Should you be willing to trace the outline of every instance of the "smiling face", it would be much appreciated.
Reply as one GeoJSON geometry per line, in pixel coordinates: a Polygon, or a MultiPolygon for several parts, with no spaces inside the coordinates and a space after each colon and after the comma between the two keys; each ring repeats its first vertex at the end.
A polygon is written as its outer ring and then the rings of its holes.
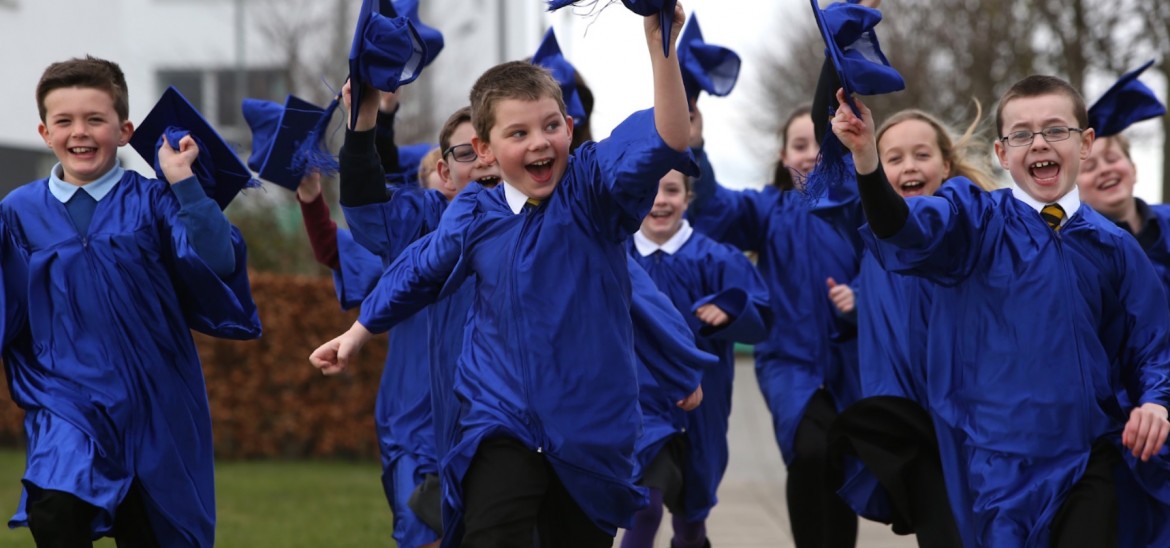
{"type": "Polygon", "coordinates": [[[819,144],[815,141],[813,120],[810,115],[804,115],[793,119],[786,129],[784,140],[784,146],[780,154],[781,160],[786,167],[796,170],[800,175],[807,175],[814,167],[819,150],[819,144]]]}
{"type": "Polygon", "coordinates": [[[487,186],[493,186],[500,181],[499,169],[494,162],[489,162],[479,155],[470,158],[475,151],[472,147],[472,139],[476,133],[469,120],[458,125],[451,135],[449,141],[451,151],[443,155],[437,163],[436,172],[441,180],[438,189],[451,200],[472,181],[478,181],[487,186]]]}
{"type": "Polygon", "coordinates": [[[1097,140],[1093,145],[1089,158],[1083,162],[1077,182],[1082,200],[1111,219],[1122,219],[1134,205],[1133,193],[1136,182],[1136,168],[1121,144],[1114,137],[1106,137],[1097,140]]]}
{"type": "MultiPolygon", "coordinates": [[[[1046,203],[1056,202],[1071,190],[1077,179],[1082,161],[1088,158],[1093,143],[1093,129],[1086,129],[1082,132],[1073,132],[1068,139],[1050,143],[1042,135],[1036,135],[1029,146],[1009,146],[1001,140],[995,142],[995,150],[1001,164],[1008,171],[1019,188],[1038,201],[1046,203]]],[[[1002,121],[1001,134],[1005,136],[1018,131],[1037,132],[1053,127],[1078,127],[1072,99],[1062,94],[1051,93],[1035,96],[1014,98],[1002,106],[1002,121]]]]}
{"type": "Polygon", "coordinates": [[[641,228],[642,233],[649,239],[659,244],[665,243],[681,228],[682,218],[686,211],[690,198],[690,193],[686,183],[685,175],[680,172],[671,170],[660,180],[658,192],[650,212],[644,219],[641,228]]]}
{"type": "Polygon", "coordinates": [[[944,158],[938,142],[938,135],[934,127],[922,120],[911,118],[890,126],[882,133],[878,144],[881,161],[887,178],[892,187],[903,197],[933,195],[949,175],[951,166],[944,158]]]}
{"type": "Polygon", "coordinates": [[[473,138],[474,147],[484,161],[497,163],[501,175],[507,182],[527,196],[539,200],[547,198],[556,187],[567,168],[572,131],[572,119],[564,116],[558,102],[549,96],[534,100],[502,99],[494,106],[495,118],[489,134],[490,141],[486,142],[477,137],[473,138]]]}
{"type": "Polygon", "coordinates": [[[118,147],[125,145],[134,131],[131,122],[121,120],[114,108],[114,100],[107,92],[95,88],[79,87],[65,87],[51,90],[44,98],[45,114],[44,120],[38,127],[39,133],[61,163],[64,182],[80,186],[95,181],[115,166],[118,147]]]}

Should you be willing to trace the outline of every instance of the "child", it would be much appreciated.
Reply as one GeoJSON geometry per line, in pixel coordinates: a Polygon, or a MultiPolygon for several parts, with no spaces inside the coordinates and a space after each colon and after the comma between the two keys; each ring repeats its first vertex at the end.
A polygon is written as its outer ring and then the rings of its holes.
{"type": "MultiPolygon", "coordinates": [[[[643,484],[650,488],[651,506],[636,515],[633,528],[623,537],[622,547],[650,546],[659,526],[664,501],[673,515],[674,547],[702,546],[707,542],[705,520],[716,501],[715,495],[728,459],[727,432],[734,372],[734,342],[757,343],[767,334],[768,300],[764,282],[746,257],[736,249],[715,242],[694,231],[683,217],[691,197],[689,178],[674,170],[661,179],[654,205],[630,243],[630,254],[689,321],[699,348],[718,357],[720,362],[703,372],[704,404],[687,415],[665,406],[667,422],[680,424],[680,433],[649,451],[647,462],[638,463],[645,468],[643,484]]],[[[640,393],[644,415],[654,406],[640,393]]]]}
{"type": "MultiPolygon", "coordinates": [[[[853,154],[868,228],[862,232],[867,246],[884,269],[923,277],[936,283],[930,310],[927,355],[930,368],[927,391],[943,445],[958,448],[943,464],[949,496],[967,546],[1110,546],[1135,533],[1117,527],[1118,509],[1158,511],[1168,486],[1145,483],[1157,463],[1147,463],[1163,447],[1169,427],[1165,405],[1170,399],[1170,342],[1167,338],[1170,315],[1153,270],[1134,240],[1092,210],[1081,206],[1075,185],[1081,161],[1089,156],[1093,138],[1082,98],[1068,83],[1053,77],[1034,76],[1018,81],[1001,99],[997,113],[997,156],[1017,187],[987,193],[965,180],[948,181],[935,196],[903,200],[883,178],[869,110],[855,99],[862,118],[855,117],[841,90],[832,131],[853,154]],[[1125,389],[1137,406],[1124,410],[1114,394],[1125,389]],[[1113,472],[1123,458],[1134,474],[1113,472]]],[[[1146,545],[1145,539],[1123,545],[1146,545]]]]}
{"type": "Polygon", "coordinates": [[[456,194],[454,187],[444,186],[437,170],[437,164],[441,156],[441,148],[434,148],[425,155],[420,162],[418,175],[420,184],[424,188],[438,190],[444,194],[448,201],[452,200],[456,194]]]}
{"type": "Polygon", "coordinates": [[[568,152],[573,123],[566,120],[559,86],[544,70],[524,62],[505,63],[486,72],[472,89],[475,151],[488,162],[497,161],[505,183],[489,190],[473,184],[455,200],[435,231],[399,256],[364,305],[362,316],[349,332],[317,349],[310,360],[328,374],[343,370],[351,353],[375,331],[381,331],[461,282],[471,272],[476,276],[474,319],[467,332],[454,387],[463,406],[458,440],[443,465],[448,501],[464,512],[465,539],[446,534],[443,541],[467,545],[530,545],[536,528],[544,545],[609,546],[617,526],[625,524],[646,498],[631,485],[633,449],[639,422],[629,314],[629,280],[623,243],[650,207],[654,181],[674,166],[686,164],[686,105],[678,65],[656,52],[675,37],[660,35],[657,17],[647,17],[644,24],[654,72],[656,110],[636,114],[602,143],[583,145],[570,160],[568,152]]]}
{"type": "MultiPolygon", "coordinates": [[[[928,372],[925,362],[927,323],[933,285],[925,279],[884,271],[873,254],[863,250],[859,275],[852,284],[837,284],[829,278],[829,296],[842,314],[857,313],[859,369],[862,399],[845,410],[835,422],[829,438],[833,440],[842,432],[849,432],[846,453],[858,455],[885,488],[882,495],[895,498],[888,504],[877,502],[877,493],[864,482],[865,477],[851,477],[841,493],[854,509],[867,518],[893,524],[896,534],[916,533],[921,546],[953,545],[959,543],[940,475],[928,480],[922,475],[938,469],[937,443],[931,423],[926,387],[928,372]],[[908,416],[925,432],[919,440],[912,437],[919,429],[895,418],[908,416]],[[899,498],[906,492],[912,492],[913,502],[899,498]],[[910,515],[898,513],[909,507],[910,515]],[[899,455],[913,455],[904,461],[899,455]],[[919,459],[929,462],[919,467],[919,459]],[[878,450],[893,446],[889,452],[878,450]]],[[[933,195],[947,178],[965,177],[987,191],[996,188],[988,171],[964,155],[971,149],[979,115],[959,140],[953,141],[950,133],[935,117],[918,110],[905,110],[892,115],[877,132],[877,146],[888,181],[902,198],[933,195]]]]}
{"type": "Polygon", "coordinates": [[[14,400],[26,411],[27,462],[22,503],[9,525],[29,527],[38,546],[90,546],[93,538],[112,535],[121,544],[137,546],[212,546],[215,520],[211,423],[202,373],[190,329],[239,340],[259,337],[260,327],[248,285],[243,241],[193,175],[193,165],[200,152],[191,135],[173,144],[164,140],[157,151],[161,172],[171,184],[121,169],[115,154],[135,130],[128,118],[127,88],[121,69],[111,62],[89,57],[50,64],[37,86],[41,136],[60,161],[47,178],[20,187],[0,202],[0,214],[12,237],[21,272],[5,269],[5,286],[22,290],[27,317],[19,335],[5,348],[4,359],[14,400]]]}
{"type": "MultiPolygon", "coordinates": [[[[788,469],[786,495],[794,539],[798,546],[853,546],[856,536],[857,518],[837,495],[826,450],[828,427],[838,412],[858,397],[854,327],[833,315],[833,307],[823,289],[826,277],[842,280],[852,280],[858,269],[858,251],[842,230],[810,211],[803,194],[770,186],[760,190],[731,191],[717,183],[713,169],[702,150],[696,154],[703,173],[696,183],[696,200],[687,214],[696,231],[720,242],[758,253],[757,265],[770,293],[772,324],[767,340],[755,346],[756,374],[773,419],[776,440],[788,469]]],[[[788,136],[783,161],[810,168],[808,161],[795,160],[803,155],[788,156],[788,147],[798,140],[788,136]]],[[[788,130],[812,127],[811,118],[794,115],[788,130]]],[[[815,140],[807,136],[809,148],[816,147],[815,140]]],[[[698,107],[694,108],[696,119],[701,120],[698,107]]]]}

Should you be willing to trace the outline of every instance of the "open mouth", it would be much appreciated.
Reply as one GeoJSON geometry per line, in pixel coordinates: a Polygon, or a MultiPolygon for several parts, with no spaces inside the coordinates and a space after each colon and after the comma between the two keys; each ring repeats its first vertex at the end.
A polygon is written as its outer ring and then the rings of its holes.
{"type": "Polygon", "coordinates": [[[1107,190],[1117,186],[1120,182],[1120,178],[1110,178],[1098,185],[1098,190],[1107,190]]]}
{"type": "Polygon", "coordinates": [[[658,211],[651,211],[649,215],[652,218],[658,219],[670,217],[673,213],[673,211],[665,210],[660,210],[658,211]]]}
{"type": "Polygon", "coordinates": [[[89,154],[95,152],[97,148],[91,147],[71,147],[67,149],[71,154],[89,154]]]}
{"type": "Polygon", "coordinates": [[[478,179],[477,182],[483,186],[490,188],[495,186],[501,181],[500,177],[492,175],[488,175],[478,179]]]}
{"type": "Polygon", "coordinates": [[[1052,161],[1039,161],[1029,165],[1029,172],[1038,182],[1047,183],[1053,182],[1060,173],[1060,165],[1052,161]]]}
{"type": "Polygon", "coordinates": [[[546,182],[551,180],[553,161],[553,159],[549,158],[537,161],[526,165],[525,168],[535,181],[540,182],[546,182]]]}
{"type": "Polygon", "coordinates": [[[925,186],[925,181],[915,180],[913,181],[909,181],[903,182],[899,185],[901,189],[905,192],[914,192],[923,189],[925,186]]]}

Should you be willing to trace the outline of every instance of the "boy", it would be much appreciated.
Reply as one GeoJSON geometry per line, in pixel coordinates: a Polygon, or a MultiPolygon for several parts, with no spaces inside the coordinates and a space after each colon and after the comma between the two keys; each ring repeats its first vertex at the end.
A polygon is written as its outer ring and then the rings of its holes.
{"type": "Polygon", "coordinates": [[[647,499],[631,484],[633,446],[638,434],[637,381],[632,352],[628,271],[622,243],[636,229],[652,203],[657,180],[670,169],[687,165],[687,107],[677,62],[658,53],[664,43],[673,45],[675,36],[661,36],[656,16],[644,21],[655,81],[655,111],[635,114],[602,143],[583,145],[571,159],[567,156],[573,123],[566,119],[559,86],[544,70],[522,61],[500,65],[483,74],[472,90],[473,144],[480,157],[497,164],[505,182],[490,190],[472,184],[452,203],[435,232],[408,249],[395,261],[364,306],[361,319],[346,333],[316,350],[310,360],[328,375],[345,369],[349,356],[375,331],[382,331],[472,274],[476,275],[474,318],[467,333],[454,386],[463,406],[458,439],[443,463],[447,500],[463,511],[464,538],[445,534],[444,544],[462,541],[464,546],[530,546],[536,529],[542,545],[610,546],[615,533],[647,499]]]}
{"type": "Polygon", "coordinates": [[[25,272],[5,271],[5,286],[22,289],[27,315],[15,340],[5,348],[4,359],[14,400],[26,411],[27,457],[22,503],[9,525],[29,527],[38,546],[89,546],[92,538],[109,535],[131,546],[211,546],[214,541],[214,497],[211,425],[203,377],[190,329],[239,340],[259,337],[260,327],[248,285],[243,241],[191,173],[199,149],[190,135],[171,147],[165,140],[158,150],[159,165],[170,184],[121,169],[115,154],[135,130],[128,118],[127,88],[121,69],[114,63],[89,57],[49,65],[37,86],[41,136],[60,161],[47,178],[22,186],[0,202],[0,215],[10,231],[25,272]]]}
{"type": "Polygon", "coordinates": [[[1094,136],[1080,94],[1059,78],[1032,75],[1016,83],[1001,99],[997,113],[996,155],[1017,186],[987,193],[965,179],[951,179],[932,197],[900,198],[885,181],[876,150],[870,111],[855,99],[862,118],[853,115],[841,90],[832,130],[853,153],[868,229],[862,232],[867,246],[885,269],[921,276],[937,283],[929,318],[927,391],[936,420],[948,493],[966,546],[1118,546],[1165,545],[1153,540],[1167,524],[1148,521],[1146,531],[1129,528],[1144,516],[1164,511],[1166,484],[1150,480],[1164,463],[1148,461],[1161,450],[1169,430],[1166,405],[1170,400],[1170,314],[1152,268],[1135,241],[1110,222],[1080,203],[1075,184],[1081,161],[1088,157],[1094,136]],[[1136,406],[1127,410],[1115,395],[1124,389],[1136,406]],[[1128,526],[1118,528],[1119,514],[1128,526]]]}

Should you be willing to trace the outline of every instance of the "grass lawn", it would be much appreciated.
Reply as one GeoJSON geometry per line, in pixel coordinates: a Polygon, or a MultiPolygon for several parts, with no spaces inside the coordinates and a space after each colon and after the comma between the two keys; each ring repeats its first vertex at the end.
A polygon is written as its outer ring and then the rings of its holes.
{"type": "MultiPolygon", "coordinates": [[[[217,545],[228,548],[243,547],[368,547],[393,546],[391,515],[381,490],[380,466],[376,463],[318,462],[257,462],[217,462],[217,545]]],[[[12,515],[20,496],[20,479],[24,465],[23,451],[0,450],[0,513],[5,521],[12,515]]],[[[0,548],[33,546],[32,539],[26,528],[16,530],[0,529],[0,548]]],[[[115,543],[109,538],[95,544],[102,548],[113,548],[115,543]]]]}

